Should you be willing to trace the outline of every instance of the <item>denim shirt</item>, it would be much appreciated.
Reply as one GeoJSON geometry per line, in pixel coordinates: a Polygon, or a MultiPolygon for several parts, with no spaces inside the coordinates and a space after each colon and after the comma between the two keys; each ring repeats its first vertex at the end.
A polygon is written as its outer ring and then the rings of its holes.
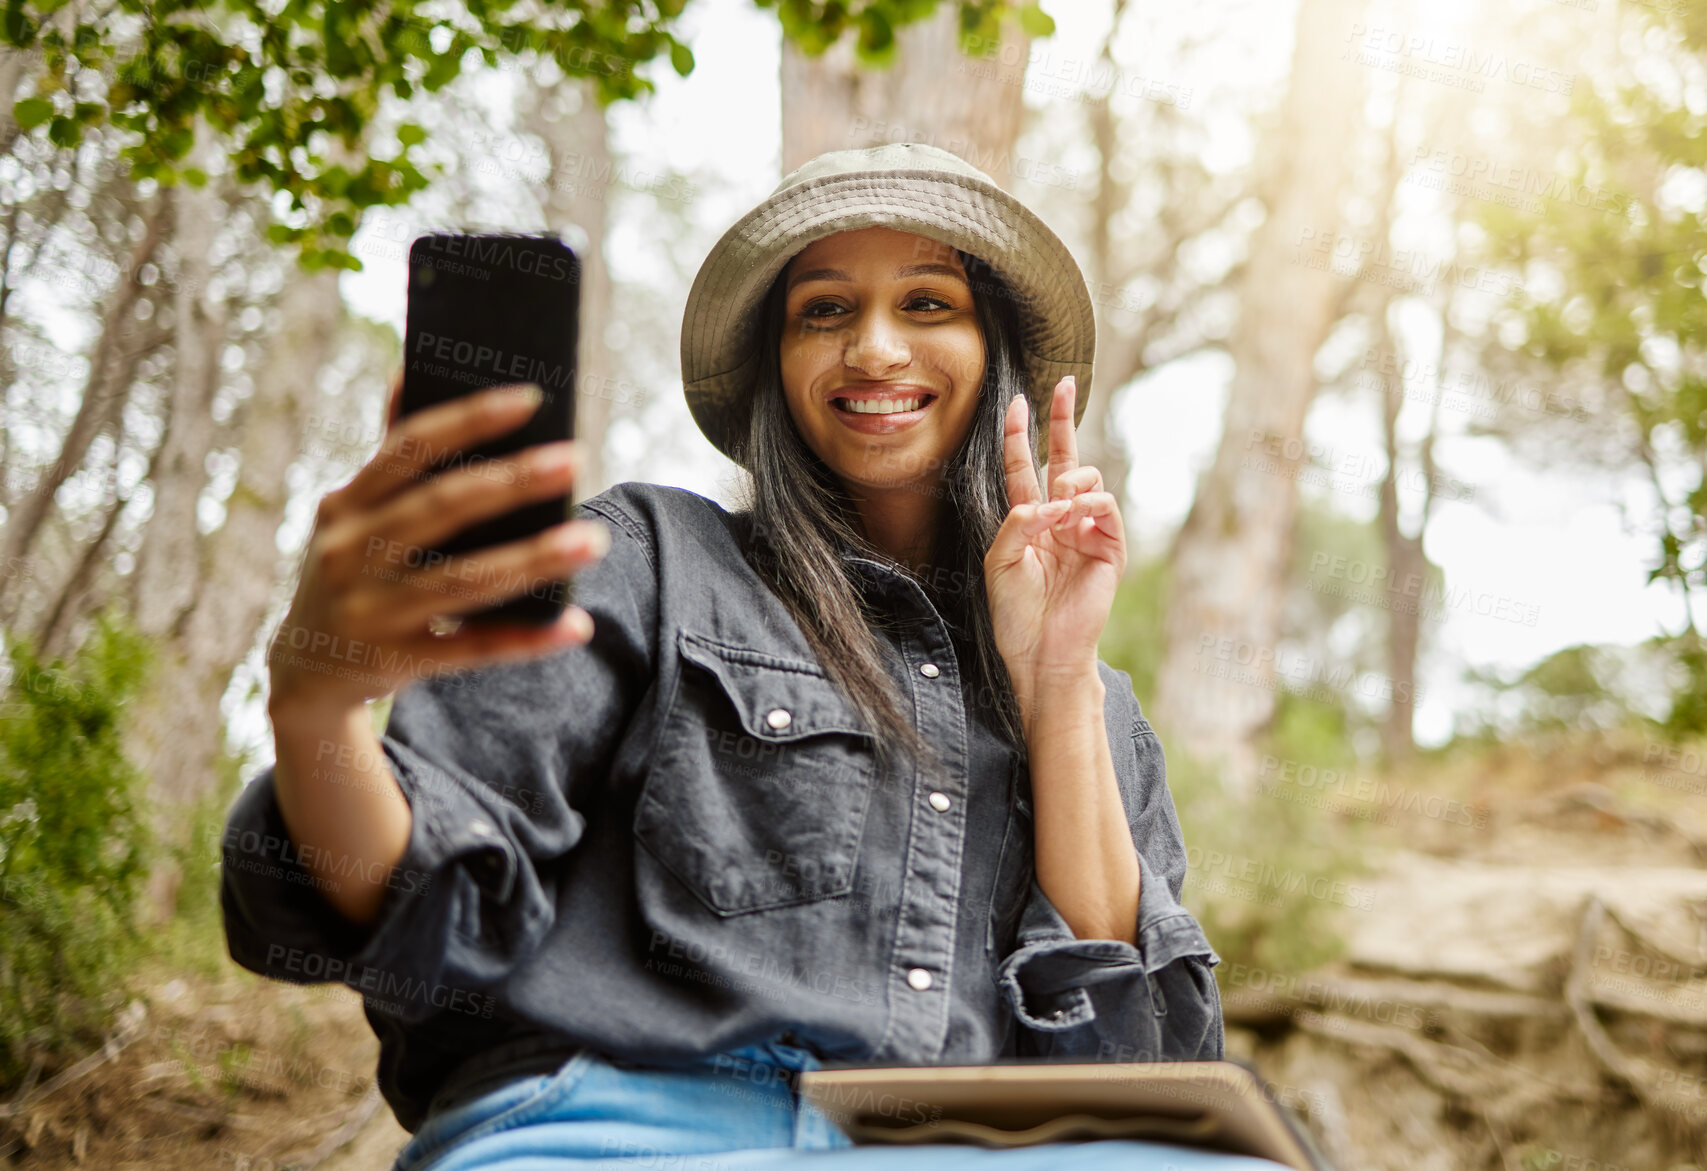
{"type": "MultiPolygon", "coordinates": [[[[247,970],[296,983],[341,982],[363,994],[367,1018],[381,1041],[379,1085],[404,1128],[416,1130],[440,1090],[480,1069],[585,1045],[618,1059],[684,1064],[780,1034],[834,1064],[984,1065],[1006,1058],[1100,1061],[1210,1060],[1223,1057],[1222,1012],[1211,967],[1219,962],[1197,921],[1179,902],[1187,861],[1158,743],[1124,674],[1100,662],[1109,743],[1142,879],[1135,942],[1077,937],[1035,880],[1032,793],[1021,755],[997,733],[962,670],[963,650],[917,581],[864,556],[843,554],[885,615],[879,642],[904,703],[942,761],[928,774],[906,755],[886,766],[788,611],[741,555],[751,519],[686,490],[628,482],[579,504],[578,515],[605,521],[613,539],[607,556],[575,577],[575,598],[596,624],[591,642],[532,659],[418,678],[397,693],[380,744],[413,813],[410,837],[370,927],[352,925],[319,893],[279,814],[270,765],[243,788],[225,824],[221,900],[230,955],[247,970]]],[[[335,784],[348,764],[329,747],[318,768],[335,784]]],[[[372,867],[365,859],[321,859],[339,873],[372,867]]]]}

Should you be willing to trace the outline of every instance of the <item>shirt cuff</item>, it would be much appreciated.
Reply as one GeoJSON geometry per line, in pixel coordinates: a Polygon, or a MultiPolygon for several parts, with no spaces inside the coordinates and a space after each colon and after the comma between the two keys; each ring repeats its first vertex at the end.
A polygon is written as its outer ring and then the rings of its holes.
{"type": "Polygon", "coordinates": [[[401,741],[385,736],[381,740],[391,771],[411,808],[411,828],[405,851],[389,874],[376,916],[369,924],[352,924],[315,887],[319,881],[286,830],[276,797],[273,765],[246,786],[229,815],[223,845],[221,898],[228,944],[233,960],[253,972],[296,983],[342,982],[385,1003],[390,1014],[407,1021],[431,1015],[453,991],[495,984],[513,967],[518,945],[540,937],[550,926],[551,908],[532,882],[525,889],[507,802],[494,795],[484,802],[478,782],[426,759],[401,741]]]}
{"type": "Polygon", "coordinates": [[[428,759],[401,742],[385,736],[382,741],[392,772],[411,807],[411,833],[364,945],[351,958],[352,964],[399,972],[419,972],[423,945],[446,961],[439,971],[453,973],[458,983],[485,984],[499,979],[511,964],[494,962],[503,952],[495,937],[544,930],[550,918],[534,906],[514,902],[520,862],[503,813],[479,799],[480,784],[428,759]]]}
{"type": "MultiPolygon", "coordinates": [[[[1030,1028],[1047,1032],[1072,1030],[1097,1019],[1090,988],[1102,983],[1141,981],[1187,955],[1201,956],[1211,968],[1220,962],[1194,916],[1175,900],[1163,882],[1139,852],[1140,896],[1135,945],[1116,939],[1078,939],[1034,877],[1018,930],[1019,947],[999,966],[998,981],[1019,1022],[1030,1028]]],[[[1159,1016],[1167,1010],[1152,991],[1152,1000],[1159,1016]]]]}

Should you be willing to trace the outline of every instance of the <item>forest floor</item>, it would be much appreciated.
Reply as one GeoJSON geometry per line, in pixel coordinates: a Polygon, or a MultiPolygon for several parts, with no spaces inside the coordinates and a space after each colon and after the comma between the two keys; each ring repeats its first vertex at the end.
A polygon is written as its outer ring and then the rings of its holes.
{"type": "Polygon", "coordinates": [[[1707,1166],[1707,779],[1707,759],[1619,735],[1532,751],[1500,748],[1410,777],[1395,777],[1361,809],[1345,800],[1341,814],[1364,823],[1360,848],[1375,868],[1336,909],[1336,928],[1347,943],[1340,958],[1303,977],[1275,977],[1256,969],[1222,974],[1229,1049],[1255,1062],[1282,1098],[1304,1113],[1326,1152],[1343,1168],[1419,1171],[1697,1171],[1707,1166]]]}
{"type": "MultiPolygon", "coordinates": [[[[1588,750],[1570,744],[1541,755],[1499,750],[1375,787],[1338,786],[1326,811],[1352,825],[1373,869],[1354,880],[1354,898],[1331,893],[1344,954],[1310,974],[1280,976],[1246,964],[1221,971],[1230,1053],[1253,1060],[1344,1171],[1701,1171],[1707,1163],[1707,764],[1636,743],[1603,742],[1588,750]]],[[[218,974],[142,973],[131,1012],[107,1050],[39,1082],[16,1118],[0,1113],[0,1166],[25,1171],[91,1167],[109,1171],[384,1171],[407,1138],[376,1091],[377,1045],[355,993],[340,986],[297,987],[260,979],[228,963],[218,974]]]]}
{"type": "Polygon", "coordinates": [[[92,1054],[88,1061],[101,1063],[55,1090],[44,1080],[13,1129],[20,1148],[0,1165],[19,1168],[98,1168],[102,1171],[384,1171],[408,1137],[380,1097],[374,1078],[379,1048],[356,993],[340,985],[295,986],[263,979],[232,965],[218,977],[146,973],[136,982],[140,994],[108,1046],[114,1055],[92,1054]]]}

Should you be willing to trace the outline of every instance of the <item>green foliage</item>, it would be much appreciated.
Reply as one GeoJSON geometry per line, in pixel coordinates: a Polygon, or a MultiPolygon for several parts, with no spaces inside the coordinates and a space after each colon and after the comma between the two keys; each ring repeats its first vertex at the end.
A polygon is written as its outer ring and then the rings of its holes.
{"type": "MultiPolygon", "coordinates": [[[[1167,774],[1188,851],[1188,875],[1183,901],[1197,916],[1224,963],[1215,970],[1223,983],[1236,963],[1275,972],[1301,972],[1333,958],[1341,946],[1330,921],[1347,903],[1333,898],[1334,883],[1348,884],[1358,867],[1350,840],[1357,827],[1332,823],[1325,814],[1279,790],[1240,797],[1226,791],[1220,776],[1170,743],[1165,728],[1158,728],[1167,758],[1167,774]]],[[[1130,674],[1140,701],[1151,697],[1164,645],[1167,560],[1159,558],[1134,567],[1120,586],[1098,650],[1106,661],[1130,674]]],[[[1322,769],[1351,766],[1346,705],[1306,698],[1283,691],[1277,697],[1277,717],[1261,751],[1281,759],[1311,762],[1322,769]]]]}
{"type": "MultiPolygon", "coordinates": [[[[1707,358],[1701,339],[1707,338],[1707,209],[1687,191],[1707,167],[1707,114],[1680,80],[1696,76],[1707,61],[1707,20],[1698,4],[1631,7],[1627,44],[1638,45],[1617,84],[1577,91],[1569,133],[1578,146],[1572,199],[1547,199],[1540,211],[1520,211],[1490,204],[1482,219],[1494,257],[1545,279],[1526,282],[1532,291],[1517,300],[1509,322],[1521,334],[1520,355],[1560,376],[1578,379],[1609,406],[1590,422],[1596,439],[1613,439],[1626,465],[1647,472],[1656,500],[1644,525],[1659,534],[1648,579],[1672,582],[1687,600],[1707,583],[1707,358]]],[[[1684,647],[1687,681],[1676,710],[1681,732],[1707,731],[1707,666],[1697,652],[1684,647]]]]}
{"type": "Polygon", "coordinates": [[[1164,557],[1131,567],[1119,586],[1099,646],[1099,655],[1112,666],[1126,671],[1131,675],[1135,694],[1142,702],[1154,694],[1156,674],[1164,651],[1163,622],[1166,606],[1166,589],[1169,579],[1167,562],[1164,557]]]}
{"type": "MultiPolygon", "coordinates": [[[[808,56],[817,56],[836,43],[849,28],[856,30],[856,53],[862,64],[881,68],[893,62],[894,30],[932,15],[939,0],[754,0],[759,8],[776,8],[784,34],[808,56]]],[[[998,41],[1002,19],[1012,11],[1031,35],[1048,35],[1032,31],[1046,23],[1052,33],[1054,24],[1035,4],[1006,0],[958,0],[961,50],[969,55],[979,55],[998,41]]]]}
{"type": "Polygon", "coordinates": [[[1412,580],[1402,580],[1390,567],[1378,517],[1359,519],[1336,510],[1330,503],[1306,494],[1300,501],[1277,663],[1276,711],[1268,735],[1279,742],[1304,740],[1289,757],[1321,764],[1348,754],[1359,735],[1367,736],[1386,715],[1393,690],[1388,652],[1393,613],[1403,607],[1416,609],[1421,616],[1419,638],[1427,639],[1432,618],[1442,609],[1449,583],[1439,567],[1428,562],[1412,580]]]}
{"type": "MultiPolygon", "coordinates": [[[[40,133],[62,150],[74,150],[89,128],[113,128],[124,137],[123,157],[133,177],[169,183],[206,181],[186,162],[199,135],[212,134],[230,157],[237,182],[283,195],[290,211],[269,227],[272,242],[297,245],[305,267],[361,268],[346,246],[366,208],[402,204],[431,181],[411,152],[425,137],[418,126],[399,127],[394,151],[373,140],[383,103],[438,92],[475,63],[552,61],[567,76],[593,79],[602,104],[640,97],[656,88],[638,69],[662,57],[683,77],[694,69],[693,53],[673,32],[688,0],[483,0],[451,9],[416,0],[157,0],[145,7],[133,0],[83,13],[75,23],[55,18],[64,0],[8,0],[0,15],[0,44],[42,55],[35,93],[14,104],[13,115],[22,132],[40,133]]],[[[784,33],[809,53],[819,54],[853,26],[860,60],[876,66],[893,58],[895,28],[930,15],[939,0],[754,0],[761,7],[777,7],[784,33]]],[[[958,0],[963,44],[992,43],[1015,0],[958,0]]],[[[1031,2],[1017,16],[1034,33],[1052,22],[1031,2]]]]}
{"type": "Polygon", "coordinates": [[[146,962],[176,977],[194,973],[214,980],[231,970],[220,902],[221,847],[228,810],[253,766],[251,749],[238,756],[223,755],[218,762],[218,782],[213,791],[190,807],[175,812],[174,824],[183,837],[162,845],[178,875],[172,918],[148,937],[146,962]]]}
{"type": "Polygon", "coordinates": [[[1022,27],[1029,35],[1039,38],[1050,36],[1055,30],[1055,22],[1037,3],[1024,3],[1017,12],[1022,27]]]}
{"type": "MultiPolygon", "coordinates": [[[[1189,869],[1182,901],[1198,918],[1223,962],[1215,971],[1225,990],[1235,964],[1272,973],[1302,973],[1337,956],[1344,946],[1333,925],[1337,915],[1361,913],[1356,875],[1362,870],[1353,840],[1357,826],[1338,824],[1300,798],[1309,791],[1277,784],[1242,798],[1227,791],[1220,777],[1181,751],[1168,754],[1168,777],[1188,851],[1189,869]]],[[[1267,753],[1281,759],[1299,759],[1271,746],[1267,753]]]]}
{"type": "Polygon", "coordinates": [[[1674,742],[1681,742],[1707,729],[1707,651],[1700,636],[1693,630],[1671,641],[1680,678],[1674,692],[1670,709],[1661,723],[1662,732],[1674,742]]]}
{"type": "Polygon", "coordinates": [[[1706,715],[1697,707],[1707,695],[1701,639],[1692,634],[1679,637],[1658,636],[1636,646],[1581,644],[1564,647],[1508,678],[1496,671],[1466,671],[1466,681],[1484,696],[1459,717],[1457,734],[1470,740],[1559,739],[1578,733],[1602,734],[1618,730],[1634,730],[1645,736],[1657,734],[1682,742],[1706,715]]]}
{"type": "Polygon", "coordinates": [[[1356,762],[1356,755],[1352,747],[1351,717],[1344,703],[1281,690],[1277,694],[1274,714],[1263,742],[1268,755],[1285,760],[1308,762],[1318,768],[1331,769],[1351,768],[1356,762]]]}
{"type": "Polygon", "coordinates": [[[13,676],[0,713],[0,1086],[16,1083],[36,1053],[48,1056],[98,1040],[121,1003],[125,977],[140,945],[133,916],[146,874],[149,834],[142,804],[143,776],[123,755],[119,728],[123,705],[141,687],[151,659],[145,642],[109,612],[71,665],[42,665],[29,647],[15,641],[7,647],[13,676]]]}

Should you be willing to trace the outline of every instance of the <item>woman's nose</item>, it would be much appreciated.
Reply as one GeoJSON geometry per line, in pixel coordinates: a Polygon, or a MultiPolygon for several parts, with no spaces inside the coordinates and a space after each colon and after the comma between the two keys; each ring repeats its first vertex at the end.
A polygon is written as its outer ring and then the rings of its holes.
{"type": "Polygon", "coordinates": [[[844,350],[844,364],[872,377],[906,366],[910,361],[910,350],[901,331],[881,313],[868,313],[850,327],[844,350]]]}

